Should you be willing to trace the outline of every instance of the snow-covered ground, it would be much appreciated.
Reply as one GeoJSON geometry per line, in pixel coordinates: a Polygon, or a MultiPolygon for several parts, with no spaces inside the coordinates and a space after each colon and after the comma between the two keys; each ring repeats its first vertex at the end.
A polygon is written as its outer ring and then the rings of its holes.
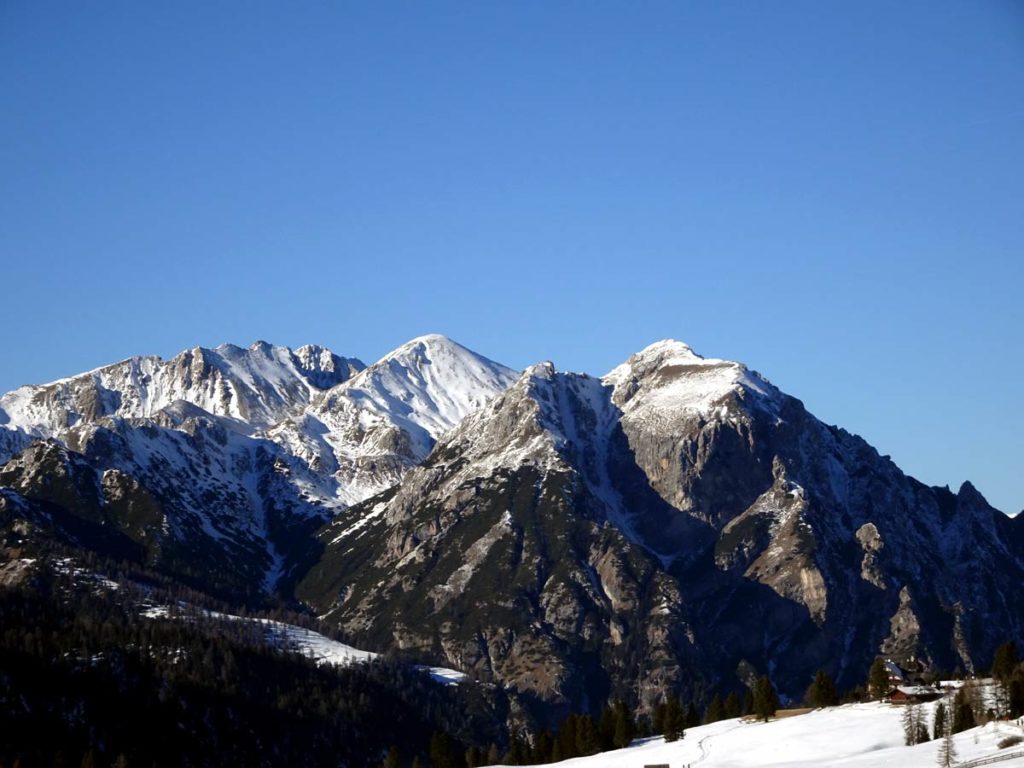
{"type": "MultiPolygon", "coordinates": [[[[674,768],[750,768],[768,766],[775,768],[820,768],[825,765],[846,768],[934,768],[941,739],[910,747],[905,746],[901,719],[902,707],[869,702],[825,709],[765,723],[728,720],[689,729],[681,741],[666,744],[662,738],[638,740],[628,748],[556,763],[561,768],[642,768],[646,765],[666,764],[674,768]]],[[[991,723],[954,736],[958,763],[1010,753],[1024,754],[1020,746],[999,750],[996,743],[1010,734],[1021,734],[1021,728],[1007,723],[991,723]]],[[[1024,765],[1024,756],[994,764],[1007,767],[1024,765]]]]}
{"type": "MultiPolygon", "coordinates": [[[[377,657],[376,653],[358,649],[330,638],[312,630],[301,627],[267,619],[241,617],[234,615],[211,611],[202,611],[207,617],[229,621],[243,621],[261,625],[265,630],[267,639],[282,648],[304,654],[320,664],[330,664],[339,666],[370,661],[377,657]]],[[[414,667],[427,673],[435,680],[443,684],[458,684],[466,679],[465,673],[447,668],[418,665],[414,667]]],[[[152,606],[142,611],[143,615],[152,618],[168,617],[170,613],[166,606],[152,606]]]]}
{"type": "MultiPolygon", "coordinates": [[[[269,634],[284,647],[296,650],[312,658],[322,664],[344,665],[369,661],[376,658],[378,654],[358,649],[334,640],[312,630],[279,622],[263,619],[250,619],[265,626],[269,634]]],[[[416,668],[429,673],[436,681],[447,684],[458,684],[467,678],[464,673],[451,669],[418,665],[416,668]]]]}

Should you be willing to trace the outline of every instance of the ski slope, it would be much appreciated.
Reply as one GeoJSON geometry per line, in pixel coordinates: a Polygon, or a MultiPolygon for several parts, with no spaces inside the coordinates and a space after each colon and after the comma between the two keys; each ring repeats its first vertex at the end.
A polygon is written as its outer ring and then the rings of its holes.
{"type": "MultiPolygon", "coordinates": [[[[661,737],[637,740],[629,748],[558,762],[559,768],[642,768],[647,765],[668,765],[674,768],[818,768],[825,766],[841,768],[934,768],[941,739],[910,747],[905,746],[901,719],[902,707],[878,703],[866,703],[830,708],[765,723],[732,719],[689,729],[682,740],[667,744],[661,737]]],[[[1009,723],[991,723],[957,734],[954,738],[959,763],[1006,754],[1024,754],[1020,746],[999,750],[996,743],[1010,734],[1022,734],[1021,728],[1009,723]]],[[[1005,768],[1024,767],[1024,756],[994,764],[1005,768]]]]}

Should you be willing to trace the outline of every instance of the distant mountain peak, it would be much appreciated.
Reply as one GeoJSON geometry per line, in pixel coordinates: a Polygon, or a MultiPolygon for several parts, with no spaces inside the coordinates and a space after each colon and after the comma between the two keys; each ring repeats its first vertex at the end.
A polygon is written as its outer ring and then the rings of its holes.
{"type": "Polygon", "coordinates": [[[753,399],[771,410],[775,410],[782,395],[767,379],[738,362],[704,357],[696,353],[685,343],[669,339],[656,342],[630,357],[603,377],[603,381],[615,389],[614,400],[621,406],[638,395],[646,405],[661,410],[708,412],[717,407],[731,394],[753,395],[753,399]]]}
{"type": "Polygon", "coordinates": [[[430,334],[412,339],[389,353],[331,392],[325,408],[345,411],[344,401],[358,405],[363,423],[372,413],[389,424],[405,429],[413,439],[413,452],[419,461],[424,458],[436,439],[515,381],[517,372],[478,354],[442,335],[430,334]]]}
{"type": "Polygon", "coordinates": [[[690,345],[674,339],[668,338],[652,343],[633,356],[640,358],[657,358],[662,360],[697,361],[705,361],[704,357],[695,352],[690,345]]]}

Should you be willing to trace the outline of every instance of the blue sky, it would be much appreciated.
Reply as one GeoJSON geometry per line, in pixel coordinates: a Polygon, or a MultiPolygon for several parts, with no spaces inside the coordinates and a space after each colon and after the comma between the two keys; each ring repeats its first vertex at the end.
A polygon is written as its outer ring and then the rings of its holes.
{"type": "Polygon", "coordinates": [[[968,477],[1001,509],[1024,508],[1022,387],[1024,240],[1024,6],[1015,1],[783,2],[162,3],[5,1],[0,6],[0,251],[4,324],[0,392],[130,356],[259,339],[290,345],[317,342],[370,361],[412,336],[439,331],[516,368],[548,358],[562,368],[602,373],[655,339],[679,337],[704,355],[743,360],[804,401],[819,417],[858,432],[924,482],[956,485],[968,477]]]}

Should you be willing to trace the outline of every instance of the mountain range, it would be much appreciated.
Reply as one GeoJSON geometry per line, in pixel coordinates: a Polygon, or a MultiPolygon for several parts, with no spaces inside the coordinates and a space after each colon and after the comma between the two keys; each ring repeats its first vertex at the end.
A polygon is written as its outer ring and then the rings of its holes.
{"type": "Polygon", "coordinates": [[[878,654],[925,668],[970,671],[988,665],[999,642],[1024,635],[1024,603],[1017,598],[1024,571],[1024,521],[993,509],[969,482],[955,491],[918,482],[856,435],[818,420],[798,401],[740,363],[701,357],[679,341],[657,341],[600,378],[539,364],[517,373],[437,334],[413,339],[369,366],[314,345],[293,350],[268,344],[190,349],[169,360],[141,356],[44,385],[22,387],[0,397],[0,528],[4,560],[22,557],[46,541],[135,563],[236,605],[284,603],[339,627],[352,644],[458,670],[510,693],[512,721],[547,721],[561,711],[594,709],[612,696],[649,709],[669,690],[700,699],[767,673],[784,696],[799,696],[817,669],[827,669],[843,687],[859,683],[878,654]]]}

